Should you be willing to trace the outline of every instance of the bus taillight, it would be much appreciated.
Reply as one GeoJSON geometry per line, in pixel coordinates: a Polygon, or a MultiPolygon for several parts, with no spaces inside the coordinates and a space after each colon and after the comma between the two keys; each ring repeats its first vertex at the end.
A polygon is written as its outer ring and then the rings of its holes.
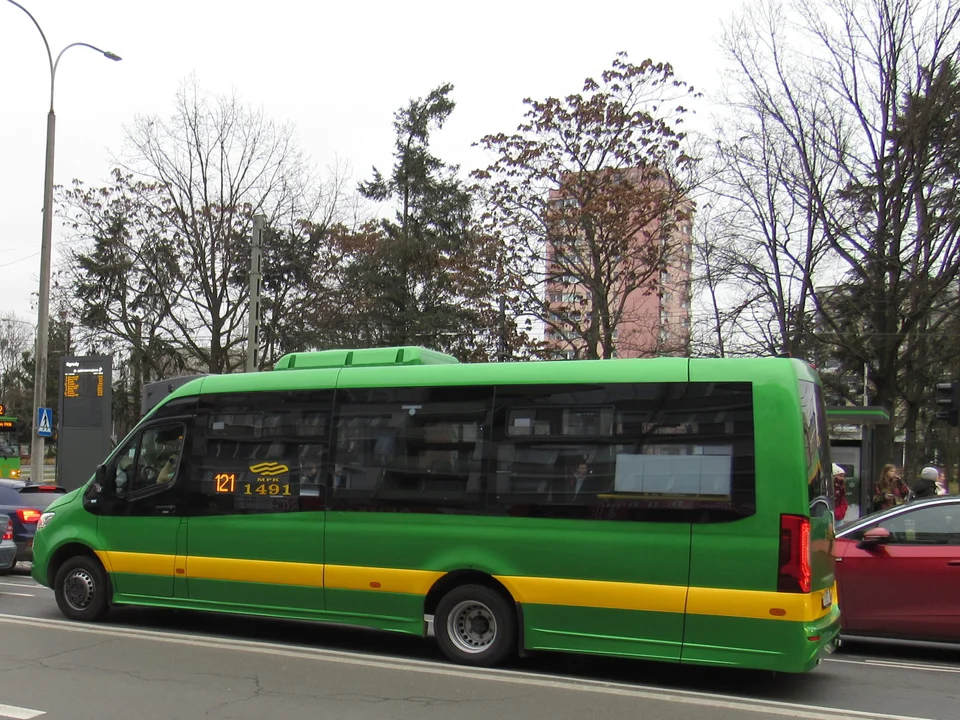
{"type": "Polygon", "coordinates": [[[781,515],[779,554],[779,569],[777,590],[781,592],[794,592],[807,593],[811,592],[810,539],[810,519],[799,515],[781,515]]]}

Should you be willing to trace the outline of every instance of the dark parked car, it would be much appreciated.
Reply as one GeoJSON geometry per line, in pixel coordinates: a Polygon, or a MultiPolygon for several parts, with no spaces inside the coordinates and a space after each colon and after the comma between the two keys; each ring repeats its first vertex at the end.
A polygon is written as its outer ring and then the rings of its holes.
{"type": "Polygon", "coordinates": [[[887,638],[943,642],[960,642],[960,496],[949,495],[915,501],[860,518],[838,532],[834,549],[843,635],[850,637],[887,638]]]}
{"type": "Polygon", "coordinates": [[[13,523],[9,518],[5,518],[6,523],[2,535],[0,535],[0,573],[6,572],[12,569],[16,564],[16,553],[17,549],[13,539],[13,523]]]}
{"type": "MultiPolygon", "coordinates": [[[[40,484],[33,484],[20,480],[0,479],[0,518],[7,516],[13,523],[13,539],[17,547],[16,561],[31,561],[33,541],[38,521],[45,508],[66,491],[65,489],[54,485],[40,484]]],[[[0,567],[0,573],[5,571],[0,567]]]]}

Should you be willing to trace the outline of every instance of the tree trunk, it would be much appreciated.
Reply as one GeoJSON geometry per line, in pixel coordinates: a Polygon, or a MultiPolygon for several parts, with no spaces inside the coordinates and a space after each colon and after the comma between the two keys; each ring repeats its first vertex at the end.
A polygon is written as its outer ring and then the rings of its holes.
{"type": "Polygon", "coordinates": [[[921,456],[918,445],[918,438],[917,427],[921,405],[918,401],[910,399],[906,403],[906,411],[904,431],[905,437],[905,446],[906,466],[903,471],[909,477],[915,477],[918,465],[918,460],[921,456]]]}

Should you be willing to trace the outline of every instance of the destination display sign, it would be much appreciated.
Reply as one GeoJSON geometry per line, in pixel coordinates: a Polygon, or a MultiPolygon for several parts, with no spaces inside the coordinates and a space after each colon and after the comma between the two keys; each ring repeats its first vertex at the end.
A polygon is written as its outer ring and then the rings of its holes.
{"type": "Polygon", "coordinates": [[[221,495],[233,496],[234,507],[238,510],[254,510],[278,512],[296,510],[300,494],[300,484],[293,481],[288,466],[279,463],[266,461],[248,467],[225,469],[207,476],[202,483],[203,491],[221,495]]]}
{"type": "Polygon", "coordinates": [[[104,394],[105,383],[104,378],[104,369],[102,365],[83,367],[80,361],[66,361],[62,385],[64,397],[69,398],[92,397],[102,398],[104,394]]]}

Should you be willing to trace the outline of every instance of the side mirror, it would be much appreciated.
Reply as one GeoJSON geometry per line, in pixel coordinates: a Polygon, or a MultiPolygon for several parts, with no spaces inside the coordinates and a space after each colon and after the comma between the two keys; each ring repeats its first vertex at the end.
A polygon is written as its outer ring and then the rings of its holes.
{"type": "Polygon", "coordinates": [[[112,489],[107,477],[106,467],[103,463],[96,467],[94,478],[93,489],[96,496],[112,495],[112,489]]]}
{"type": "Polygon", "coordinates": [[[891,535],[887,529],[880,527],[875,527],[865,532],[857,547],[863,549],[872,549],[889,542],[891,535]]]}

